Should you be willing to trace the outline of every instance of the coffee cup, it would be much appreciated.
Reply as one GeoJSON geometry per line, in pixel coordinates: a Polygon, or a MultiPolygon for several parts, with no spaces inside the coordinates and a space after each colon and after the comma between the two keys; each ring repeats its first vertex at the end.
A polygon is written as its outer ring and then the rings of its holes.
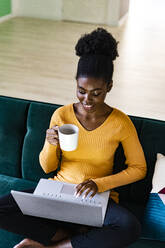
{"type": "Polygon", "coordinates": [[[58,132],[59,138],[60,148],[65,151],[72,151],[76,150],[78,143],[78,139],[79,129],[76,125],[70,124],[64,124],[58,128],[58,132]]]}

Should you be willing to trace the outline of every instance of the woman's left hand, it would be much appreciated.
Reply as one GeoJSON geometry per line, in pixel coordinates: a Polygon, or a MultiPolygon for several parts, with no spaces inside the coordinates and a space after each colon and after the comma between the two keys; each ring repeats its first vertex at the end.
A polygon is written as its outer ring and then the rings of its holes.
{"type": "Polygon", "coordinates": [[[95,182],[91,180],[87,180],[81,183],[76,186],[76,191],[77,189],[76,195],[77,197],[81,195],[84,191],[86,191],[83,197],[87,197],[88,194],[92,192],[92,194],[90,196],[91,199],[98,191],[98,188],[95,182]]]}

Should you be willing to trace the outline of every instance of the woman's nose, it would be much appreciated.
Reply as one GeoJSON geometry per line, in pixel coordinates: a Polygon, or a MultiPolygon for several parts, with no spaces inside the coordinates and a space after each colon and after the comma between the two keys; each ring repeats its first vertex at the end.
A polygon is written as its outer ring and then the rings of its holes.
{"type": "Polygon", "coordinates": [[[92,101],[92,97],[91,94],[86,94],[85,97],[86,102],[88,102],[92,101]]]}

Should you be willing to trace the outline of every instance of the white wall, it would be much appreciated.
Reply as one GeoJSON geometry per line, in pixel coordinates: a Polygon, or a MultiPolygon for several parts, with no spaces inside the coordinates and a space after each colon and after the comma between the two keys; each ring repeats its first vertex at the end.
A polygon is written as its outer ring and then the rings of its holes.
{"type": "Polygon", "coordinates": [[[14,16],[21,16],[39,18],[58,20],[64,20],[84,22],[100,24],[107,24],[111,26],[115,26],[119,24],[120,12],[120,5],[122,0],[12,0],[12,12],[14,16]]]}
{"type": "Polygon", "coordinates": [[[31,17],[48,19],[61,20],[62,8],[62,0],[12,0],[12,11],[14,16],[22,16],[31,17]]]}
{"type": "Polygon", "coordinates": [[[120,4],[120,0],[108,0],[107,6],[106,19],[106,24],[113,26],[117,26],[119,21],[119,12],[120,4]]]}
{"type": "Polygon", "coordinates": [[[106,8],[107,4],[107,0],[63,0],[63,11],[62,16],[64,20],[78,21],[82,22],[95,23],[101,23],[101,24],[105,23],[106,8]]]}

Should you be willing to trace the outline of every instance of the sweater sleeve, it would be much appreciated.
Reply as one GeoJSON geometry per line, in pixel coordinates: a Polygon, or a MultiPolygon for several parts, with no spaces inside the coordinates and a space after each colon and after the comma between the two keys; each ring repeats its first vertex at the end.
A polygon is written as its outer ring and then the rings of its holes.
{"type": "MultiPolygon", "coordinates": [[[[40,153],[39,156],[39,158],[40,164],[45,173],[48,173],[56,170],[58,166],[60,157],[60,148],[58,144],[57,146],[50,144],[45,138],[45,142],[43,148],[40,153]]],[[[56,110],[52,116],[51,119],[49,127],[50,128],[56,125],[59,125],[59,120],[58,111],[56,110]]]]}
{"type": "Polygon", "coordinates": [[[120,141],[122,144],[124,151],[124,152],[126,159],[127,168],[118,173],[100,178],[92,179],[97,185],[98,187],[98,192],[103,192],[110,189],[129,184],[142,179],[145,177],[147,169],[143,150],[141,145],[135,128],[128,116],[125,123],[123,128],[120,133],[120,141]]]}

